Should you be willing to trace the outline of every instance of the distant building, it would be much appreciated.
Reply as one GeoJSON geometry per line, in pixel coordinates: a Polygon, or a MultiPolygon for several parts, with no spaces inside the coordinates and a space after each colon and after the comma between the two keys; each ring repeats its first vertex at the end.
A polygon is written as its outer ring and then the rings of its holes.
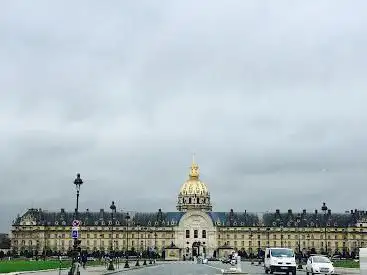
{"type": "MultiPolygon", "coordinates": [[[[312,213],[307,213],[305,209],[299,213],[294,213],[291,209],[284,213],[277,210],[272,213],[260,213],[236,212],[232,210],[225,212],[216,212],[212,210],[211,198],[207,185],[200,180],[199,167],[194,161],[190,167],[189,177],[179,190],[177,205],[177,212],[165,212],[160,209],[155,212],[144,213],[140,212],[129,213],[131,219],[126,219],[127,213],[118,212],[114,213],[113,220],[110,210],[106,211],[102,209],[98,212],[86,211],[78,214],[81,222],[80,231],[80,238],[82,242],[82,249],[89,251],[122,251],[128,250],[141,251],[154,250],[164,254],[165,248],[172,245],[179,249],[179,258],[186,258],[203,253],[210,257],[219,257],[233,250],[254,254],[268,246],[277,247],[289,247],[301,252],[312,251],[333,253],[357,251],[359,247],[366,247],[365,235],[367,231],[367,215],[366,211],[352,210],[348,213],[331,213],[324,203],[321,213],[316,210],[312,213]]],[[[11,239],[12,250],[18,253],[30,251],[40,254],[44,251],[50,250],[65,252],[72,249],[73,243],[71,236],[71,225],[75,217],[75,213],[66,212],[63,208],[58,212],[50,212],[39,209],[29,209],[26,213],[16,218],[12,226],[11,239]]]]}
{"type": "Polygon", "coordinates": [[[5,233],[0,233],[0,254],[2,251],[5,255],[9,250],[10,252],[11,241],[10,243],[9,235],[5,233]]]}

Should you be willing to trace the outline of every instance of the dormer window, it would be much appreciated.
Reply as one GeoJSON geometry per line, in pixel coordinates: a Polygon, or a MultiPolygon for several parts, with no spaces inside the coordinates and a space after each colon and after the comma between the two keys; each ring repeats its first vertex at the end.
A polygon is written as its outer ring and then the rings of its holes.
{"type": "Polygon", "coordinates": [[[59,222],[57,221],[55,221],[55,225],[59,225],[59,222]]]}
{"type": "Polygon", "coordinates": [[[98,221],[95,221],[94,224],[97,225],[98,225],[98,221]]]}

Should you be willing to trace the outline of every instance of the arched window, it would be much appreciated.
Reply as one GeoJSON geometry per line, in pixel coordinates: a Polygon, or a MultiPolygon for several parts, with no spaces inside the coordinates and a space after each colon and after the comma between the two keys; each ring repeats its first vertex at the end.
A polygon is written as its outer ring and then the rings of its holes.
{"type": "Polygon", "coordinates": [[[186,230],[186,238],[190,238],[190,230],[186,230]]]}
{"type": "Polygon", "coordinates": [[[206,238],[206,230],[202,230],[202,238],[206,238]]]}
{"type": "Polygon", "coordinates": [[[199,204],[199,198],[197,198],[197,204],[199,204]]]}

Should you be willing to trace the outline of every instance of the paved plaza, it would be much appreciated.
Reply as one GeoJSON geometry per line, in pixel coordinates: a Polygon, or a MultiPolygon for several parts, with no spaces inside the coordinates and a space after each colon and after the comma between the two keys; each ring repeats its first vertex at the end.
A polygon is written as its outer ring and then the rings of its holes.
{"type": "MultiPolygon", "coordinates": [[[[111,272],[106,270],[105,266],[95,267],[89,267],[86,269],[81,269],[81,275],[106,274],[111,274],[121,275],[125,274],[138,275],[211,275],[222,274],[221,270],[228,269],[230,265],[219,262],[209,262],[209,264],[196,264],[195,262],[183,261],[178,261],[176,262],[157,262],[157,264],[153,266],[143,267],[137,268],[133,267],[130,269],[122,269],[111,272]]],[[[263,266],[256,263],[252,265],[248,262],[241,262],[242,271],[247,272],[249,274],[265,274],[264,271],[263,266]]],[[[359,274],[359,269],[336,268],[336,274],[344,275],[351,274],[349,275],[359,274]]],[[[38,275],[59,275],[59,270],[53,270],[55,271],[21,273],[25,275],[29,274],[38,275]]],[[[305,269],[301,270],[297,270],[297,274],[306,275],[305,269]]],[[[67,275],[68,270],[61,270],[61,275],[67,275]]]]}

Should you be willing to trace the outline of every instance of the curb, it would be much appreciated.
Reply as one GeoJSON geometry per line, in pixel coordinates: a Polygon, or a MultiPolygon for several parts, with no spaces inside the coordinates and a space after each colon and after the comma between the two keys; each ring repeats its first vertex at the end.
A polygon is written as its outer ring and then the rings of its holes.
{"type": "MultiPolygon", "coordinates": [[[[39,273],[46,272],[57,271],[60,269],[58,268],[54,269],[48,269],[38,270],[22,271],[18,271],[6,273],[0,273],[0,275],[21,275],[26,274],[39,273]]],[[[61,268],[60,270],[64,271],[69,269],[69,267],[65,268],[61,268]]],[[[92,266],[95,267],[99,267],[97,266],[92,266]]]]}
{"type": "MultiPolygon", "coordinates": [[[[37,273],[44,272],[57,271],[60,269],[58,268],[56,269],[49,269],[39,270],[23,271],[18,271],[7,273],[0,273],[0,275],[19,275],[24,274],[37,273]]],[[[61,270],[66,270],[69,268],[61,268],[61,270]]]]}
{"type": "Polygon", "coordinates": [[[135,266],[128,268],[123,268],[118,270],[110,271],[103,272],[102,275],[107,275],[114,274],[126,271],[134,270],[139,269],[147,268],[157,266],[162,264],[160,263],[158,264],[154,264],[143,266],[144,265],[139,266],[135,266]]]}

